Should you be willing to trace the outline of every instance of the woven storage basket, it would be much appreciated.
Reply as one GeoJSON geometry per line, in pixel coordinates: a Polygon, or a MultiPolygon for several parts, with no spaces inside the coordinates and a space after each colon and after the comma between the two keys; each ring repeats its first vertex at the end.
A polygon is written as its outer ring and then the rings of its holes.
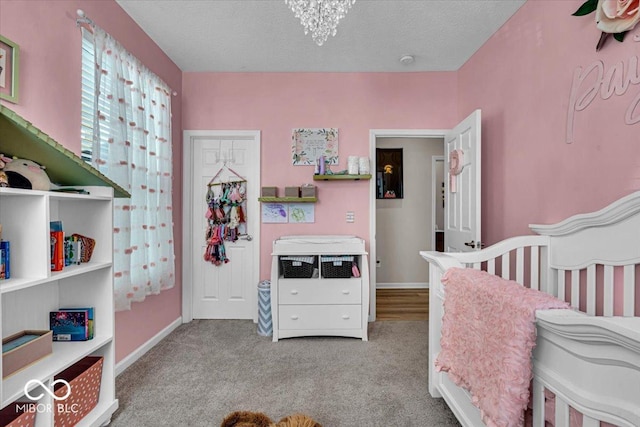
{"type": "Polygon", "coordinates": [[[74,234],[71,236],[75,238],[81,242],[81,257],[80,262],[89,262],[91,258],[93,251],[95,247],[95,240],[91,238],[78,234],[74,234]]]}
{"type": "Polygon", "coordinates": [[[282,268],[284,278],[312,278],[315,262],[315,257],[312,256],[304,257],[280,257],[282,268]]]}
{"type": "Polygon", "coordinates": [[[354,256],[321,256],[322,272],[322,277],[327,278],[350,278],[352,275],[352,265],[354,261],[354,256]]]}

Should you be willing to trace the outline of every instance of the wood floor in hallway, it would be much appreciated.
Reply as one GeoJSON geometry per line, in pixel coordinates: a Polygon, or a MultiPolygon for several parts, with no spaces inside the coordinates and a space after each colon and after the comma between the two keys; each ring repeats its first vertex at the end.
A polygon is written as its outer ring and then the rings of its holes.
{"type": "Polygon", "coordinates": [[[429,289],[378,289],[376,292],[376,309],[377,311],[376,320],[382,321],[391,320],[428,320],[428,309],[429,289]]]}

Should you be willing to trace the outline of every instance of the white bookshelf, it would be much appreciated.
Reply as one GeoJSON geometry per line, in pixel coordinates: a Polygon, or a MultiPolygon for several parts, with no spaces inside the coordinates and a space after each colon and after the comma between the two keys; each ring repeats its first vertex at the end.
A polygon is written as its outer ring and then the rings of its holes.
{"type": "MultiPolygon", "coordinates": [[[[92,340],[80,342],[54,342],[52,354],[0,381],[0,401],[3,408],[16,400],[30,402],[23,387],[33,378],[49,386],[58,373],[89,355],[104,357],[99,403],[78,425],[97,426],[107,424],[118,406],[115,396],[114,308],[113,291],[113,189],[108,187],[82,187],[89,191],[89,195],[0,188],[0,221],[3,239],[11,242],[11,278],[0,282],[0,324],[3,337],[25,330],[49,330],[49,312],[64,307],[95,307],[95,336],[92,340]],[[49,221],[62,220],[65,235],[76,233],[96,239],[96,244],[91,261],[77,266],[69,266],[58,272],[50,272],[50,250],[49,221]]],[[[37,412],[36,427],[54,426],[54,412],[45,410],[37,412]]],[[[52,398],[46,393],[37,403],[52,404],[52,398]]]]}

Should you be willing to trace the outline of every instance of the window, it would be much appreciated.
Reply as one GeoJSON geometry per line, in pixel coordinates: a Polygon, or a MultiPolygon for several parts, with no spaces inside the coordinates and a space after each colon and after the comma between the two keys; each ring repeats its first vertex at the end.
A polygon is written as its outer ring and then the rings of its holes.
{"type": "Polygon", "coordinates": [[[82,73],[81,144],[82,158],[119,185],[131,193],[131,199],[114,199],[114,277],[116,310],[129,309],[132,301],[142,301],[146,296],[173,287],[175,281],[174,252],[173,247],[171,134],[171,92],[167,85],[109,35],[96,26],[92,32],[82,28],[82,73]]]}
{"type": "Polygon", "coordinates": [[[95,95],[95,77],[93,71],[94,46],[92,41],[87,37],[88,31],[82,28],[82,87],[81,92],[82,96],[81,101],[81,156],[84,161],[91,163],[91,155],[93,147],[93,115],[95,95]]]}
{"type": "MultiPolygon", "coordinates": [[[[96,90],[95,65],[95,61],[93,41],[93,35],[88,31],[83,28],[82,31],[82,127],[81,131],[82,145],[82,159],[88,163],[92,163],[94,124],[94,114],[93,114],[96,90]]],[[[111,136],[111,131],[108,125],[103,124],[100,134],[100,150],[107,150],[107,142],[111,136]]],[[[98,109],[106,116],[111,117],[116,113],[111,111],[110,104],[104,99],[100,99],[98,109]]],[[[109,93],[111,91],[111,80],[107,80],[102,83],[109,93]]],[[[110,62],[105,64],[107,72],[111,72],[110,62]]],[[[110,123],[111,119],[104,122],[110,123]]],[[[108,176],[110,174],[103,172],[108,176]]]]}

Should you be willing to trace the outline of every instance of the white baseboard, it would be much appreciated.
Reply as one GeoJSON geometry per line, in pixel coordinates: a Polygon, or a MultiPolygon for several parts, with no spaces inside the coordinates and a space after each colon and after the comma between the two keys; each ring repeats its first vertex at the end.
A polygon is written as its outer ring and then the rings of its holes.
{"type": "Polygon", "coordinates": [[[378,282],[376,285],[376,289],[429,289],[429,284],[425,282],[423,283],[412,283],[408,282],[396,283],[382,283],[378,282]]]}
{"type": "Polygon", "coordinates": [[[174,321],[153,337],[116,364],[115,371],[116,376],[120,375],[123,372],[136,361],[161,341],[180,325],[182,324],[182,317],[179,317],[174,321]]]}

